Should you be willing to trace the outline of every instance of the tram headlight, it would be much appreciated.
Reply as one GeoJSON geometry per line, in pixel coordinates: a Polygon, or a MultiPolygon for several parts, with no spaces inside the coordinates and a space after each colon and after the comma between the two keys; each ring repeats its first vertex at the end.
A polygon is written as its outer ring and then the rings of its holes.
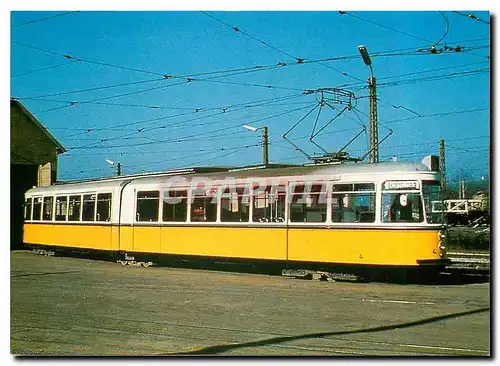
{"type": "Polygon", "coordinates": [[[440,253],[440,257],[444,257],[446,252],[446,232],[445,230],[441,230],[438,234],[439,241],[438,242],[438,246],[440,253]]]}

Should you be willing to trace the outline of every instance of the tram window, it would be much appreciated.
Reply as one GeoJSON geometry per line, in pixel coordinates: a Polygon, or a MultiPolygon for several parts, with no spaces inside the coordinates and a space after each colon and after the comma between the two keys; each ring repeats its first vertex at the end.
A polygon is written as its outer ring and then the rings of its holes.
{"type": "Polygon", "coordinates": [[[427,220],[428,223],[444,223],[443,206],[443,199],[441,190],[441,186],[439,181],[423,181],[423,196],[425,204],[427,220]]]}
{"type": "Polygon", "coordinates": [[[82,197],[79,195],[75,196],[70,196],[69,198],[68,211],[68,221],[80,221],[81,203],[82,197]]]}
{"type": "Polygon", "coordinates": [[[42,201],[42,197],[36,197],[34,198],[33,207],[33,216],[32,220],[37,221],[41,220],[41,215],[42,201]]]}
{"type": "Polygon", "coordinates": [[[52,197],[44,197],[43,202],[43,210],[42,219],[45,221],[52,221],[53,215],[53,206],[54,198],[52,197]]]}
{"type": "Polygon", "coordinates": [[[227,187],[224,191],[222,195],[221,202],[221,221],[226,222],[249,222],[250,199],[248,194],[245,194],[245,188],[234,188],[227,187]]]}
{"type": "Polygon", "coordinates": [[[193,190],[191,194],[192,194],[191,212],[191,222],[215,222],[217,218],[217,204],[216,195],[212,192],[208,192],[204,190],[193,190]]]}
{"type": "Polygon", "coordinates": [[[96,221],[106,222],[104,221],[110,221],[111,215],[111,204],[112,194],[110,193],[99,193],[97,196],[97,200],[96,221]]]}
{"type": "Polygon", "coordinates": [[[332,221],[334,222],[351,223],[356,222],[371,223],[375,221],[375,209],[376,205],[375,196],[375,185],[372,183],[356,183],[352,184],[334,184],[332,188],[333,192],[332,197],[332,221]]]}
{"type": "Polygon", "coordinates": [[[333,187],[333,192],[351,192],[366,191],[373,192],[375,191],[375,187],[374,183],[350,183],[346,184],[334,184],[333,187]]]}
{"type": "Polygon", "coordinates": [[[32,198],[27,198],[25,204],[25,210],[24,219],[27,220],[31,220],[32,210],[32,198]]]}
{"type": "Polygon", "coordinates": [[[292,201],[290,207],[290,222],[325,222],[327,215],[327,201],[325,187],[321,185],[314,185],[310,188],[303,185],[299,185],[294,188],[294,193],[292,197],[292,201]]]}
{"type": "Polygon", "coordinates": [[[159,215],[159,191],[143,191],[137,193],[137,202],[136,221],[141,222],[157,222],[159,215]]]}
{"type": "Polygon", "coordinates": [[[286,186],[266,186],[265,189],[261,187],[253,191],[253,222],[285,222],[285,210],[286,186]]]}
{"type": "Polygon", "coordinates": [[[162,217],[164,222],[185,222],[187,219],[187,190],[171,190],[164,192],[163,205],[163,212],[162,217]]]}
{"type": "Polygon", "coordinates": [[[382,198],[382,222],[423,222],[423,211],[420,193],[383,193],[382,198]]]}
{"type": "Polygon", "coordinates": [[[88,195],[83,195],[82,216],[82,221],[94,221],[95,219],[96,194],[86,194],[88,195]]]}
{"type": "Polygon", "coordinates": [[[58,196],[60,197],[56,197],[55,208],[55,220],[58,221],[66,221],[68,197],[66,196],[58,196]]]}

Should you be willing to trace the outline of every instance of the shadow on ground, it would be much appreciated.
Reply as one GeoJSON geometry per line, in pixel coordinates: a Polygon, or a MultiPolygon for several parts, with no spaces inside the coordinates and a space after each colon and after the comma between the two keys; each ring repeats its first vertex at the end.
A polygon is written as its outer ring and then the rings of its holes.
{"type": "Polygon", "coordinates": [[[173,355],[177,356],[182,355],[215,355],[238,349],[278,344],[292,341],[308,339],[323,338],[331,336],[335,336],[353,334],[371,333],[412,327],[437,322],[443,320],[465,316],[489,311],[490,307],[486,307],[468,311],[443,315],[406,323],[362,329],[347,331],[324,332],[290,336],[284,336],[274,337],[266,339],[248,342],[231,344],[225,344],[205,347],[197,350],[177,353],[169,353],[164,355],[173,355]]]}

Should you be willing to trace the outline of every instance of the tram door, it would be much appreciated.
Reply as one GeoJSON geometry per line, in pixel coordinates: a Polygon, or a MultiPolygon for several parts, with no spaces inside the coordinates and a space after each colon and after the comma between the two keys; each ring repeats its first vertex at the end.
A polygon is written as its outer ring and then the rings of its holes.
{"type": "Polygon", "coordinates": [[[132,250],[136,252],[142,252],[159,253],[161,249],[161,228],[159,224],[159,205],[160,191],[137,191],[135,197],[136,195],[135,213],[133,229],[133,239],[132,250]]]}

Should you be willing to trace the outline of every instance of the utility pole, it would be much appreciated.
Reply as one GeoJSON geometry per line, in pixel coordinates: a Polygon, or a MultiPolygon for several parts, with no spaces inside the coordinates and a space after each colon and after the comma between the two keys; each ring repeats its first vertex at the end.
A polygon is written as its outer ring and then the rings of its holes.
{"type": "Polygon", "coordinates": [[[371,59],[365,46],[361,45],[357,47],[364,61],[364,62],[370,69],[370,76],[368,80],[368,85],[370,93],[370,154],[369,163],[375,163],[379,162],[378,145],[378,125],[376,87],[376,80],[373,74],[371,59]]]}
{"type": "Polygon", "coordinates": [[[443,139],[442,138],[439,142],[439,169],[441,173],[441,184],[442,192],[446,191],[446,175],[445,154],[445,144],[443,139]]]}
{"type": "Polygon", "coordinates": [[[269,163],[268,154],[268,128],[266,125],[263,129],[262,141],[263,145],[263,163],[266,167],[269,163]]]}
{"type": "Polygon", "coordinates": [[[263,130],[262,136],[263,156],[263,163],[266,167],[269,163],[268,150],[268,128],[269,127],[265,126],[261,128],[257,128],[249,125],[243,125],[244,128],[252,132],[255,132],[261,129],[263,130]]]}
{"type": "Polygon", "coordinates": [[[459,174],[458,185],[458,189],[459,199],[465,199],[465,180],[463,174],[463,172],[461,168],[459,168],[459,174]]]}

